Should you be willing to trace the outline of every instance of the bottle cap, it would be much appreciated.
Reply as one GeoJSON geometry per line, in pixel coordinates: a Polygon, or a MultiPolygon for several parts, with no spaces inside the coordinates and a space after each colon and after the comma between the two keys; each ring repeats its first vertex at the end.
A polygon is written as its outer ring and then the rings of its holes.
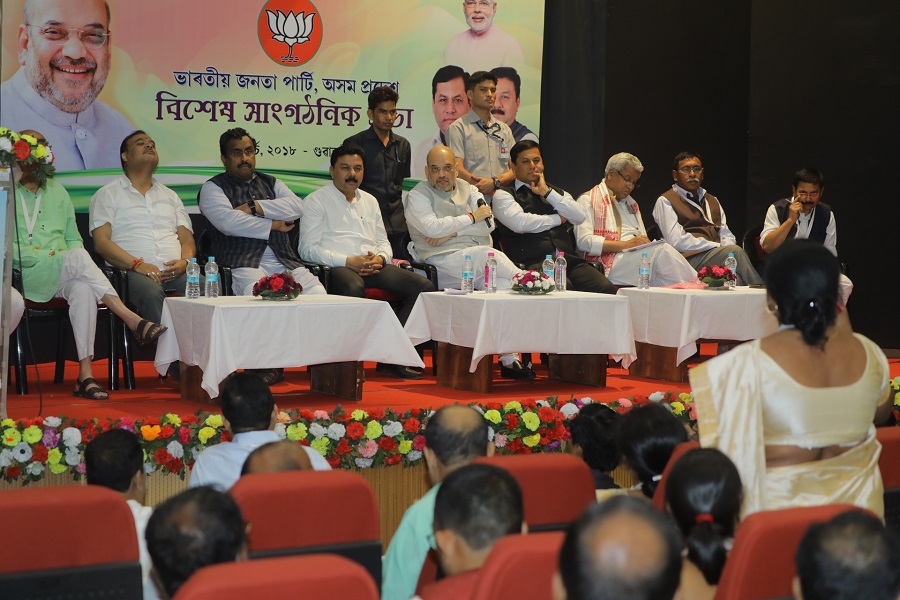
{"type": "Polygon", "coordinates": [[[488,252],[488,257],[495,257],[494,252],[488,252]]]}
{"type": "Polygon", "coordinates": [[[729,256],[730,257],[734,257],[734,253],[729,253],[728,257],[729,256]]]}
{"type": "Polygon", "coordinates": [[[194,257],[190,258],[190,262],[196,262],[196,258],[192,258],[194,257]]]}
{"type": "Polygon", "coordinates": [[[547,253],[546,258],[550,259],[548,258],[552,258],[550,254],[548,254],[547,253]]]}
{"type": "Polygon", "coordinates": [[[558,251],[558,257],[564,257],[564,252],[562,251],[558,251]]]}
{"type": "Polygon", "coordinates": [[[471,260],[471,255],[465,255],[465,260],[471,260]]]}
{"type": "Polygon", "coordinates": [[[642,252],[642,257],[646,257],[649,255],[645,252],[642,252]]]}
{"type": "Polygon", "coordinates": [[[208,258],[208,262],[214,262],[214,258],[213,256],[209,256],[208,258]]]}

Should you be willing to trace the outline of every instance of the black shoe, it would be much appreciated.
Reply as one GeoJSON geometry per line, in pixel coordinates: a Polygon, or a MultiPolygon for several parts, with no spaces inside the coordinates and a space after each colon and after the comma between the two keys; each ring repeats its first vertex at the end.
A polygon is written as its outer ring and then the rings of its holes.
{"type": "Polygon", "coordinates": [[[506,366],[501,363],[500,367],[501,377],[519,380],[533,380],[536,376],[530,367],[526,367],[520,360],[515,360],[510,366],[506,366]]]}
{"type": "Polygon", "coordinates": [[[401,365],[382,363],[378,363],[376,366],[376,373],[396,378],[412,380],[418,380],[423,378],[423,371],[421,368],[411,367],[401,365]]]}
{"type": "Polygon", "coordinates": [[[271,386],[284,380],[284,368],[274,368],[272,369],[245,369],[245,372],[250,372],[260,376],[267,386],[271,386]]]}

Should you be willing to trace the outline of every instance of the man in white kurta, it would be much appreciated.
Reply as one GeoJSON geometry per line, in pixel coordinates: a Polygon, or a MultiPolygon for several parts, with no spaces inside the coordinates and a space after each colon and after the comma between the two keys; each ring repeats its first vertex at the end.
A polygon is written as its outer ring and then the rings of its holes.
{"type": "Polygon", "coordinates": [[[459,65],[470,71],[486,70],[495,66],[505,66],[522,67],[524,62],[524,53],[518,41],[493,23],[499,4],[492,0],[463,0],[465,18],[469,28],[450,39],[444,51],[444,63],[459,65]]]}

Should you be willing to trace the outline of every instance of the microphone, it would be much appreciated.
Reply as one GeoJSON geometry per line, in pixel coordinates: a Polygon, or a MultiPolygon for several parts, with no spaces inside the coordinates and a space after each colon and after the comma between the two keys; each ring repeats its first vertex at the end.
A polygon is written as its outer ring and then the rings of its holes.
{"type": "MultiPolygon", "coordinates": [[[[478,207],[485,206],[487,205],[484,199],[480,197],[477,201],[477,205],[478,207]]],[[[486,225],[487,225],[489,229],[492,225],[492,218],[488,216],[485,220],[486,225]]]]}

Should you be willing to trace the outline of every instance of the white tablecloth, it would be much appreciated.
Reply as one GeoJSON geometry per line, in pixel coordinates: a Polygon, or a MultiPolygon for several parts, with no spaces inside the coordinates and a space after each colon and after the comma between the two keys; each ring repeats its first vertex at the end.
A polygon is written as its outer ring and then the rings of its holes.
{"type": "Polygon", "coordinates": [[[449,295],[442,292],[425,293],[420,295],[405,326],[406,332],[413,344],[433,340],[475,349],[469,371],[474,373],[480,359],[488,355],[515,352],[540,352],[562,354],[609,354],[627,366],[635,359],[635,348],[627,299],[618,296],[569,291],[536,296],[507,291],[493,294],[480,292],[464,295],[449,295]]]}
{"type": "Polygon", "coordinates": [[[231,296],[208,299],[165,298],[161,322],[170,328],[159,339],[155,363],[157,369],[162,375],[173,361],[179,360],[188,365],[198,365],[203,371],[202,387],[213,397],[217,397],[219,383],[238,368],[279,368],[347,361],[376,361],[420,367],[424,366],[389,305],[380,301],[329,295],[301,296],[291,302],[268,301],[250,296],[231,296]]]}
{"type": "Polygon", "coordinates": [[[684,290],[661,288],[642,290],[635,288],[623,288],[618,291],[618,295],[629,299],[635,340],[639,342],[678,349],[677,358],[678,365],[697,352],[697,339],[750,340],[764,336],[778,329],[776,319],[766,312],[766,290],[741,286],[729,291],[714,291],[707,289],[684,290]]]}

